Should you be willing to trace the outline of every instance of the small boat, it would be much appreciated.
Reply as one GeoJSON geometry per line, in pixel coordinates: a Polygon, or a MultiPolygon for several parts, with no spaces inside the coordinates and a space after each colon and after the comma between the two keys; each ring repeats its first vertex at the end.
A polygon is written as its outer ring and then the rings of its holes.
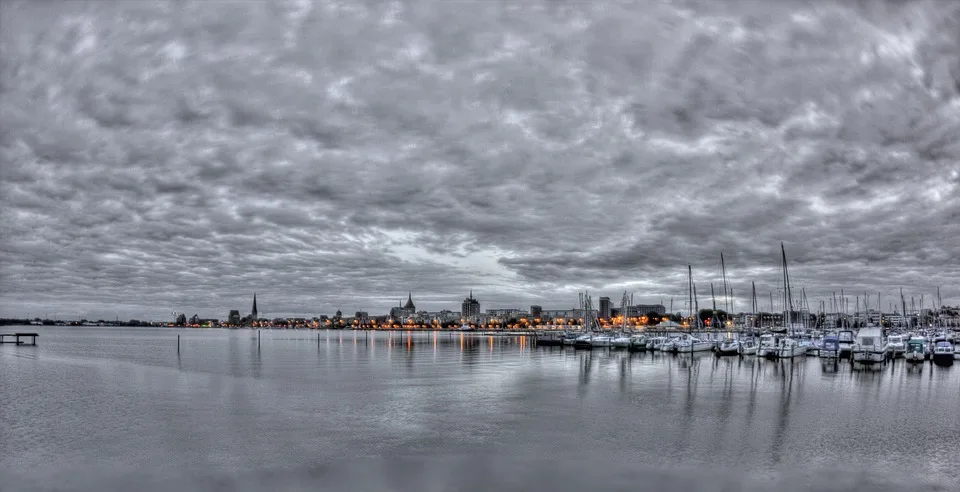
{"type": "Polygon", "coordinates": [[[630,343],[630,337],[621,334],[616,336],[611,337],[611,346],[615,348],[628,348],[630,343]]]}
{"type": "Polygon", "coordinates": [[[759,345],[754,339],[750,339],[744,341],[740,343],[739,350],[741,356],[756,356],[759,345]]]}
{"type": "Polygon", "coordinates": [[[882,330],[878,327],[868,327],[870,326],[861,329],[857,335],[853,350],[853,361],[862,364],[870,364],[883,362],[887,355],[887,348],[882,339],[882,330]]]}
{"type": "Polygon", "coordinates": [[[713,342],[702,340],[696,337],[690,336],[683,339],[677,343],[675,348],[677,353],[688,353],[712,351],[714,346],[713,342]]]}
{"type": "Polygon", "coordinates": [[[921,363],[925,361],[927,357],[927,347],[925,338],[917,336],[914,336],[909,339],[906,344],[904,353],[904,357],[907,362],[914,363],[921,363]]]}
{"type": "Polygon", "coordinates": [[[809,347],[798,340],[791,338],[786,338],[781,340],[777,348],[776,353],[776,358],[791,358],[806,355],[809,347]]]}
{"type": "Polygon", "coordinates": [[[725,340],[717,347],[716,354],[719,356],[738,355],[740,354],[741,344],[738,340],[725,340]]]}
{"type": "Polygon", "coordinates": [[[629,338],[629,342],[627,348],[629,352],[641,352],[647,350],[649,341],[647,335],[634,335],[629,338]]]}
{"type": "Polygon", "coordinates": [[[771,334],[761,335],[759,345],[757,351],[757,356],[771,359],[775,358],[778,344],[780,341],[771,334]]]}
{"type": "Polygon", "coordinates": [[[855,343],[856,336],[852,330],[840,330],[837,335],[839,343],[839,358],[851,358],[852,356],[853,347],[855,343]]]}
{"type": "Polygon", "coordinates": [[[934,364],[942,366],[952,366],[955,359],[955,348],[951,343],[945,340],[936,341],[932,356],[934,364]]]}
{"type": "Polygon", "coordinates": [[[667,337],[654,337],[647,340],[647,350],[654,351],[660,351],[662,346],[668,339],[667,337]]]}
{"type": "Polygon", "coordinates": [[[894,359],[905,356],[906,345],[902,335],[890,335],[887,340],[887,346],[890,357],[894,359]]]}
{"type": "Polygon", "coordinates": [[[819,356],[823,358],[840,358],[840,344],[838,336],[832,336],[828,335],[822,339],[819,356]]]}

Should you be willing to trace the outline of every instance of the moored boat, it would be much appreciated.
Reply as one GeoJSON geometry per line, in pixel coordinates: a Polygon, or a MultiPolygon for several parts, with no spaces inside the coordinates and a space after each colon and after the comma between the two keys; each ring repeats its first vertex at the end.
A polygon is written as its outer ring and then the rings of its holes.
{"type": "Polygon", "coordinates": [[[882,337],[882,330],[877,327],[865,327],[860,330],[857,335],[853,350],[853,361],[862,364],[870,364],[882,362],[886,359],[887,349],[882,337]]]}
{"type": "Polygon", "coordinates": [[[718,356],[739,355],[740,353],[741,343],[737,340],[724,340],[717,348],[716,353],[718,356]]]}
{"type": "Polygon", "coordinates": [[[808,350],[808,346],[793,338],[783,338],[777,347],[776,354],[776,358],[791,358],[806,355],[808,350]]]}
{"type": "Polygon", "coordinates": [[[904,357],[906,349],[906,344],[904,340],[902,335],[890,335],[887,340],[887,346],[890,358],[894,358],[904,357]]]}
{"type": "Polygon", "coordinates": [[[903,356],[907,362],[916,363],[923,363],[927,358],[927,350],[926,341],[923,337],[915,336],[909,339],[906,344],[904,354],[903,356]]]}
{"type": "Polygon", "coordinates": [[[955,354],[955,350],[954,345],[944,339],[940,341],[937,341],[934,347],[932,357],[935,364],[942,366],[949,366],[953,365],[955,354]]]}
{"type": "Polygon", "coordinates": [[[633,352],[639,352],[648,350],[649,338],[645,335],[634,335],[629,338],[629,342],[627,347],[628,351],[633,352]]]}
{"type": "Polygon", "coordinates": [[[836,336],[829,335],[822,338],[819,356],[823,358],[840,358],[840,345],[839,338],[836,336]]]}
{"type": "Polygon", "coordinates": [[[759,345],[754,339],[750,339],[744,341],[740,343],[739,351],[741,356],[756,356],[759,345]]]}

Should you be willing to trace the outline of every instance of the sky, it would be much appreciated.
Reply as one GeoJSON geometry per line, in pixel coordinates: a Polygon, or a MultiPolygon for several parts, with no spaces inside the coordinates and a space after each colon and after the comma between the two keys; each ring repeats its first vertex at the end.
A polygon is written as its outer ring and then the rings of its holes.
{"type": "Polygon", "coordinates": [[[852,299],[867,293],[886,310],[900,295],[929,307],[939,285],[944,304],[960,304],[960,1],[518,1],[105,1],[73,2],[1,2],[0,10],[0,315],[171,320],[173,311],[225,319],[230,308],[248,312],[255,291],[261,316],[313,316],[334,311],[384,313],[412,293],[419,310],[458,309],[471,288],[484,309],[541,305],[549,310],[574,307],[580,290],[618,302],[625,290],[639,303],[673,303],[674,312],[687,309],[687,265],[691,265],[701,307],[709,303],[711,282],[723,306],[720,253],[738,310],[751,308],[751,281],[764,307],[781,286],[780,243],[785,247],[795,299],[802,287],[813,309],[842,290],[852,299]]]}

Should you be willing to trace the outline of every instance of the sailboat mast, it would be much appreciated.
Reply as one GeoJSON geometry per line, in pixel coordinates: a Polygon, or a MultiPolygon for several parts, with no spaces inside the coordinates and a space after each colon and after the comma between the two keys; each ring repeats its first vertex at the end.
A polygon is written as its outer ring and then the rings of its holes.
{"type": "Polygon", "coordinates": [[[724,259],[722,251],[720,255],[721,257],[721,264],[722,274],[724,293],[724,302],[725,310],[728,314],[730,311],[728,289],[725,270],[725,266],[724,259]]]}
{"type": "Polygon", "coordinates": [[[693,300],[693,295],[692,270],[692,266],[688,264],[688,308],[691,313],[691,316],[693,316],[692,313],[694,307],[693,300]]]}

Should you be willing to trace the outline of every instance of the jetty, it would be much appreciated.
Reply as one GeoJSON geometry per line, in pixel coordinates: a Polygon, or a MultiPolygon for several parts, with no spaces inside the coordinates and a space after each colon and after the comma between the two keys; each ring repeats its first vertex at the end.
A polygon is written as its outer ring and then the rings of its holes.
{"type": "Polygon", "coordinates": [[[35,346],[37,345],[36,340],[39,334],[35,333],[27,333],[19,332],[17,333],[12,333],[0,334],[0,344],[30,345],[35,346]],[[22,338],[29,339],[29,342],[20,339],[22,338]],[[12,340],[7,339],[12,337],[12,340]]]}

